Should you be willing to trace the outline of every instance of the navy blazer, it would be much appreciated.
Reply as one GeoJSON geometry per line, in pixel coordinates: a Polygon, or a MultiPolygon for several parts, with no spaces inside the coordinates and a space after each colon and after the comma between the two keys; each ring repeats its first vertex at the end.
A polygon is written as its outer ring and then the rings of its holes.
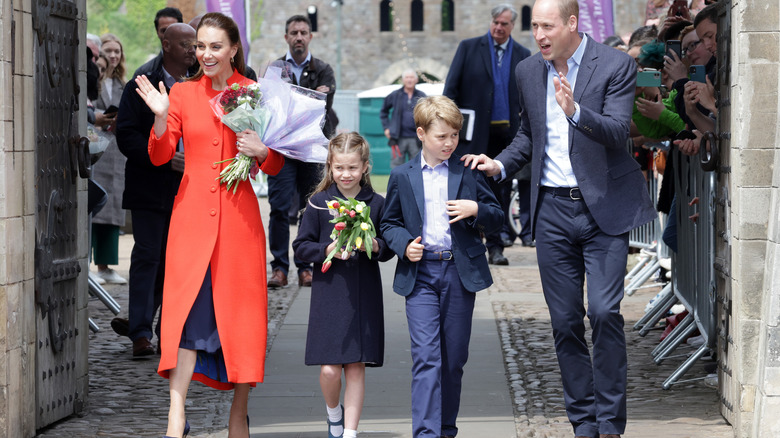
{"type": "MultiPolygon", "coordinates": [[[[380,113],[380,119],[384,129],[388,129],[390,137],[388,141],[389,146],[396,146],[400,137],[402,117],[401,113],[405,108],[408,95],[404,90],[402,85],[400,89],[395,90],[385,97],[380,113]],[[390,110],[392,109],[392,117],[390,117],[390,110]]],[[[425,93],[415,88],[412,95],[412,106],[413,108],[421,97],[427,97],[425,93]]],[[[418,138],[418,146],[421,147],[421,144],[418,138]]]]}
{"type": "MultiPolygon", "coordinates": [[[[478,205],[477,217],[464,219],[450,225],[454,261],[463,287],[472,293],[487,288],[493,283],[486,256],[486,249],[479,234],[487,228],[500,228],[504,220],[504,215],[493,193],[481,172],[464,167],[458,155],[453,154],[449,159],[448,200],[467,199],[476,201],[478,205]]],[[[420,153],[409,161],[393,169],[389,178],[385,208],[380,227],[385,242],[399,256],[393,286],[395,292],[403,296],[408,296],[413,290],[416,279],[418,263],[409,261],[405,255],[407,244],[422,234],[424,211],[424,194],[420,153]]]]}
{"type": "MultiPolygon", "coordinates": [[[[636,63],[627,54],[601,44],[586,36],[588,40],[577,77],[573,96],[580,109],[579,124],[569,126],[569,157],[585,203],[600,229],[608,235],[620,235],[654,219],[656,214],[649,196],[647,184],[636,161],[629,152],[627,146],[634,96],[636,76],[636,63]]],[[[514,175],[526,162],[532,162],[531,212],[532,228],[535,232],[536,209],[546,144],[546,92],[548,71],[541,54],[537,53],[516,66],[517,83],[523,112],[520,127],[513,141],[496,159],[505,166],[506,175],[514,175]]]]}
{"type": "MultiPolygon", "coordinates": [[[[492,61],[491,56],[493,49],[489,36],[485,35],[461,41],[453,58],[445,83],[443,94],[451,99],[462,109],[471,109],[475,111],[474,131],[470,143],[462,139],[459,145],[459,154],[473,154],[488,153],[488,143],[494,93],[492,61]]],[[[530,51],[512,39],[512,55],[510,69],[509,91],[510,131],[513,135],[519,127],[521,107],[517,92],[515,66],[530,55],[530,51]]]]}

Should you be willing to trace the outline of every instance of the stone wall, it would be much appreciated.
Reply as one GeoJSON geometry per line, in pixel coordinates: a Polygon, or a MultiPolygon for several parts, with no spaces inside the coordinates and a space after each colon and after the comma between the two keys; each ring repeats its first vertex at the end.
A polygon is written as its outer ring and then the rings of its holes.
{"type": "Polygon", "coordinates": [[[780,4],[775,0],[732,0],[732,40],[731,65],[733,114],[731,119],[732,135],[733,198],[731,220],[733,241],[732,246],[734,344],[738,352],[738,362],[734,364],[734,377],[737,394],[735,434],[741,437],[780,437],[780,309],[780,180],[780,145],[778,107],[778,85],[780,81],[780,4]]]}
{"type": "Polygon", "coordinates": [[[0,436],[17,437],[33,436],[35,429],[35,309],[34,303],[35,193],[34,121],[32,116],[34,106],[33,67],[33,37],[30,2],[16,2],[2,1],[0,5],[0,26],[4,34],[0,48],[0,177],[0,436]],[[16,30],[11,38],[11,28],[16,30]]]}
{"type": "MultiPolygon", "coordinates": [[[[520,12],[524,6],[532,7],[533,0],[483,2],[479,0],[455,0],[455,31],[441,32],[441,1],[424,0],[424,31],[410,32],[411,0],[394,0],[397,31],[379,32],[379,1],[367,1],[345,0],[342,9],[342,67],[341,88],[362,90],[389,84],[399,78],[403,70],[411,67],[429,74],[440,80],[444,80],[458,44],[461,40],[486,33],[491,20],[490,9],[501,2],[510,3],[520,12]]],[[[337,59],[337,11],[328,0],[290,0],[285,2],[265,1],[260,5],[262,21],[259,35],[252,35],[251,65],[262,71],[268,62],[284,54],[288,48],[283,38],[285,20],[295,14],[305,14],[310,5],[317,7],[318,29],[310,46],[312,54],[323,59],[335,68],[337,59]]],[[[616,9],[616,33],[626,34],[643,24],[645,0],[619,0],[616,9]]],[[[530,30],[522,31],[519,17],[513,32],[513,38],[533,51],[537,51],[530,30]]]]}

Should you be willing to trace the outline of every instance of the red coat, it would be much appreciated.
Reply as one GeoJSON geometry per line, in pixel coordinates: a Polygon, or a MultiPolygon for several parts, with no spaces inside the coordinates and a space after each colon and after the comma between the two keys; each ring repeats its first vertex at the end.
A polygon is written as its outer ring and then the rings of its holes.
{"type": "MultiPolygon", "coordinates": [[[[205,76],[198,81],[175,84],[169,95],[170,103],[166,132],[158,140],[153,129],[149,142],[149,154],[153,164],[161,165],[169,161],[174,155],[179,138],[183,136],[186,161],[184,174],[174,203],[168,239],[162,312],[161,357],[158,373],[164,377],[176,366],[178,349],[183,327],[203,282],[207,268],[211,266],[214,308],[229,381],[235,383],[263,382],[267,329],[266,241],[257,198],[249,181],[240,182],[235,195],[216,180],[221,170],[227,163],[213,164],[237,155],[235,133],[218,119],[207,102],[219,93],[211,88],[211,80],[205,76]]],[[[279,154],[269,149],[269,155],[260,167],[264,173],[274,175],[282,168],[285,159],[279,154]]],[[[252,82],[236,72],[228,79],[228,84],[252,82]]],[[[207,383],[226,390],[233,385],[214,385],[212,381],[207,383]]]]}

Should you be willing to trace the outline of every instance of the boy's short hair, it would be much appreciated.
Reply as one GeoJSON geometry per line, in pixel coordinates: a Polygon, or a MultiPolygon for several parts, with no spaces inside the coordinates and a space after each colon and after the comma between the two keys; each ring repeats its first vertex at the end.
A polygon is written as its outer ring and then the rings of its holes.
{"type": "Polygon", "coordinates": [[[450,98],[440,95],[430,96],[419,99],[414,109],[414,119],[416,127],[428,130],[435,120],[440,120],[455,129],[460,130],[463,123],[463,116],[455,103],[450,98]]]}

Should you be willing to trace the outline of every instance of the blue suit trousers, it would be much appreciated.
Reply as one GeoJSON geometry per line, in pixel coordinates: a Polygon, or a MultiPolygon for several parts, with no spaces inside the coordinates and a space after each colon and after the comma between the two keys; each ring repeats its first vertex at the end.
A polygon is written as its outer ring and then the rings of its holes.
{"type": "Polygon", "coordinates": [[[462,287],[455,263],[451,261],[435,261],[421,260],[419,264],[415,285],[411,294],[406,297],[406,310],[411,342],[411,352],[413,361],[412,396],[412,414],[413,436],[417,438],[438,438],[443,435],[453,436],[457,434],[456,421],[459,409],[463,368],[467,361],[475,297],[475,293],[469,292],[462,287]]]}
{"type": "MultiPolygon", "coordinates": [[[[131,254],[131,263],[129,271],[129,301],[128,310],[129,330],[128,337],[134,341],[143,337],[151,340],[153,333],[152,324],[157,311],[161,307],[163,288],[165,264],[165,253],[171,213],[151,210],[136,210],[131,210],[133,229],[134,244],[131,254]]],[[[160,320],[153,331],[159,336],[160,320]]]]}
{"type": "Polygon", "coordinates": [[[623,434],[626,422],[626,387],[627,365],[624,321],[619,309],[624,292],[623,280],[625,273],[628,249],[628,233],[612,236],[601,231],[588,209],[584,201],[540,191],[536,225],[537,253],[544,295],[549,309],[558,361],[561,372],[567,414],[577,436],[597,437],[601,434],[623,434]],[[592,329],[593,352],[591,356],[585,336],[584,318],[587,314],[592,329]],[[587,278],[587,313],[585,309],[583,287],[587,278]]]}

